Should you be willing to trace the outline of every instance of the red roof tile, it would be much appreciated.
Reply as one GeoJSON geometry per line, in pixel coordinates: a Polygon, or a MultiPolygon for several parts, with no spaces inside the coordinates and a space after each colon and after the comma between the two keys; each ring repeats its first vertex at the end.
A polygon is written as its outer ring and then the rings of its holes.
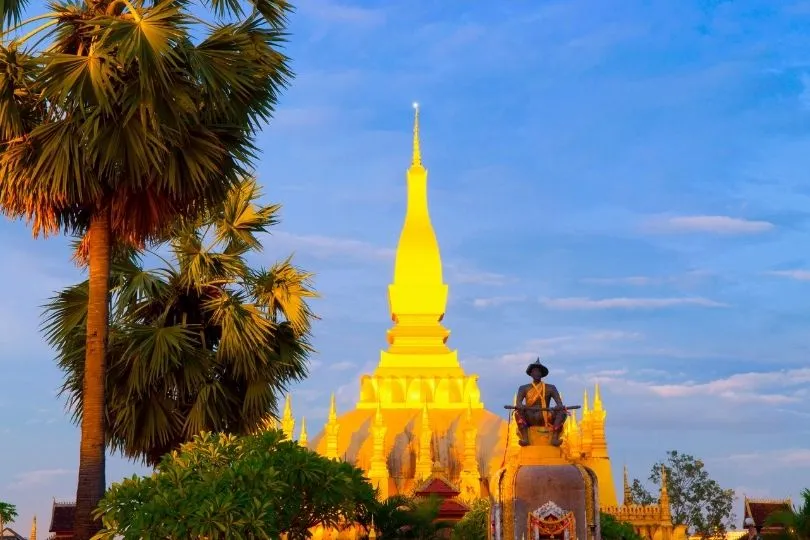
{"type": "Polygon", "coordinates": [[[470,510],[468,506],[457,500],[448,498],[443,501],[440,507],[439,515],[440,519],[462,517],[470,510]]]}
{"type": "Polygon", "coordinates": [[[748,517],[753,518],[756,527],[763,527],[767,518],[774,512],[784,510],[790,510],[792,506],[790,499],[782,500],[758,500],[745,498],[744,505],[744,512],[743,521],[748,517]]]}
{"type": "Polygon", "coordinates": [[[415,495],[420,496],[424,496],[432,494],[448,497],[452,497],[457,495],[461,492],[456,487],[442,479],[434,476],[425,484],[419,487],[417,492],[415,490],[415,495]]]}
{"type": "Polygon", "coordinates": [[[75,503],[60,503],[54,502],[52,510],[52,517],[49,532],[54,533],[72,533],[73,529],[75,512],[75,503]]]}

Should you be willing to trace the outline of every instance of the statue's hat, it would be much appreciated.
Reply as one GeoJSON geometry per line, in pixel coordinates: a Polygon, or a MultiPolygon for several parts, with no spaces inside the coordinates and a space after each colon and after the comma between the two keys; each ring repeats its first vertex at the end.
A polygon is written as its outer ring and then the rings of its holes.
{"type": "Polygon", "coordinates": [[[541,378],[546,377],[549,373],[549,369],[541,363],[538,357],[536,361],[528,365],[526,372],[527,375],[531,375],[531,371],[535,368],[539,368],[541,372],[541,378]]]}

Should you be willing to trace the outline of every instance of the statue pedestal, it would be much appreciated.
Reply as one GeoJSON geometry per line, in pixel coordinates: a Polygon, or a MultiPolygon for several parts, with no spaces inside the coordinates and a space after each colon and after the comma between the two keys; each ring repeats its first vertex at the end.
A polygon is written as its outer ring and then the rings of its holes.
{"type": "Polygon", "coordinates": [[[556,447],[551,445],[551,441],[552,435],[551,431],[543,427],[530,427],[528,433],[529,445],[520,448],[518,455],[518,463],[522,465],[565,465],[570,463],[564,457],[561,447],[556,447]]]}
{"type": "Polygon", "coordinates": [[[508,457],[505,466],[495,474],[490,483],[490,492],[493,504],[491,512],[492,540],[522,540],[540,534],[534,527],[551,527],[556,537],[563,538],[565,532],[571,540],[594,540],[600,538],[599,525],[598,482],[595,474],[586,467],[572,463],[565,457],[561,448],[550,445],[552,431],[542,427],[530,427],[528,433],[529,445],[522,447],[508,457]]]}

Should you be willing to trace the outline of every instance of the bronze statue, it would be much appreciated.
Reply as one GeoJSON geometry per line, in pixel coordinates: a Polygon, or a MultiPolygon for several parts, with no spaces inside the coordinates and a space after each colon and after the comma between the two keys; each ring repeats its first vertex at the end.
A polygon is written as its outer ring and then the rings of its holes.
{"type": "Polygon", "coordinates": [[[564,423],[568,414],[557,389],[554,385],[545,383],[541,380],[548,375],[549,371],[547,367],[542,364],[539,358],[533,363],[529,364],[526,370],[527,375],[533,378],[531,383],[519,386],[514,414],[514,418],[518,425],[520,436],[519,444],[526,447],[529,443],[528,436],[528,427],[533,426],[546,426],[551,428],[552,432],[551,444],[556,447],[561,445],[560,437],[564,423]],[[550,407],[552,399],[556,407],[550,407]]]}

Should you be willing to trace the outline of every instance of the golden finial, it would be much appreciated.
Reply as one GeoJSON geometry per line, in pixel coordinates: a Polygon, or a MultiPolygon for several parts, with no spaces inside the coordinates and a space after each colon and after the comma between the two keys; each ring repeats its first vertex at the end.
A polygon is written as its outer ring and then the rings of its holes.
{"type": "Polygon", "coordinates": [[[421,167],[422,165],[419,136],[419,104],[415,102],[413,103],[414,113],[413,142],[412,159],[411,167],[421,167]]]}
{"type": "Polygon", "coordinates": [[[36,540],[37,538],[37,523],[36,516],[34,516],[33,519],[30,535],[29,540],[36,540]]]}
{"type": "Polygon", "coordinates": [[[334,423],[337,419],[336,399],[334,393],[332,393],[331,398],[330,409],[328,419],[329,423],[334,423]]]}
{"type": "Polygon", "coordinates": [[[600,391],[598,381],[595,385],[594,389],[593,408],[594,411],[602,411],[603,408],[600,391]]]}
{"type": "Polygon", "coordinates": [[[590,413],[588,394],[587,389],[584,391],[583,398],[582,411],[583,419],[584,419],[586,415],[590,413]]]}
{"type": "Polygon", "coordinates": [[[301,431],[299,439],[299,444],[303,447],[307,447],[308,439],[306,428],[306,422],[305,417],[302,417],[301,426],[301,431]]]}

